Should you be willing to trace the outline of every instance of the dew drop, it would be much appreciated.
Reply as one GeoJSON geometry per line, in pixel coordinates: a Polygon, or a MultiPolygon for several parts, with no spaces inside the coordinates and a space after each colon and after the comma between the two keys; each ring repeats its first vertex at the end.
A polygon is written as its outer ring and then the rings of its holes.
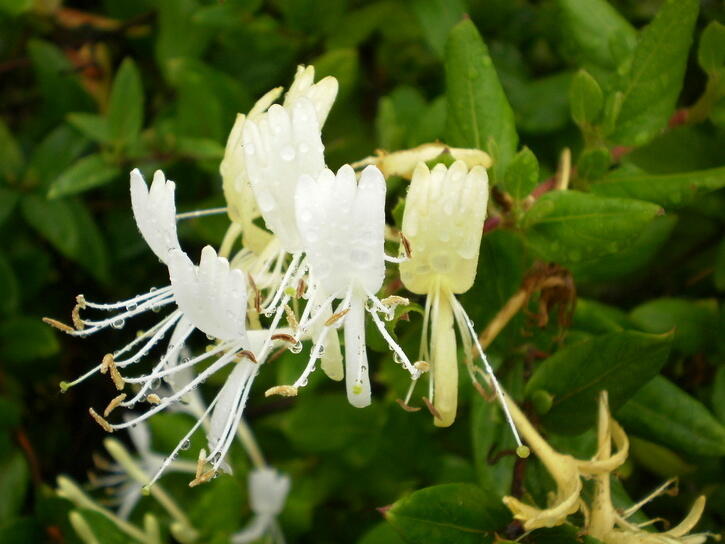
{"type": "Polygon", "coordinates": [[[281,151],[281,158],[285,161],[292,161],[295,157],[296,153],[293,147],[289,145],[286,145],[281,151]]]}
{"type": "Polygon", "coordinates": [[[137,303],[133,302],[126,304],[126,310],[128,311],[132,311],[136,310],[138,306],[137,303]]]}
{"type": "Polygon", "coordinates": [[[191,444],[190,440],[187,439],[182,442],[180,446],[180,450],[185,451],[190,449],[191,445],[191,444]]]}
{"type": "Polygon", "coordinates": [[[116,319],[111,322],[111,327],[115,329],[122,329],[125,324],[125,320],[123,319],[116,319]]]}
{"type": "Polygon", "coordinates": [[[299,341],[295,344],[290,346],[289,349],[292,353],[297,354],[301,352],[303,347],[303,345],[301,341],[299,341]]]}

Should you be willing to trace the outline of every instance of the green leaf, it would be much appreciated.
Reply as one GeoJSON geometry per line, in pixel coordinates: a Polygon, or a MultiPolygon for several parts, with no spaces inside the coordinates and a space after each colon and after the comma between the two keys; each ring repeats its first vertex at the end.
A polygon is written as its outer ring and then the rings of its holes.
{"type": "Polygon", "coordinates": [[[721,70],[725,64],[725,26],[717,21],[711,21],[701,34],[698,52],[698,61],[702,69],[709,74],[715,74],[721,70]]]}
{"type": "Polygon", "coordinates": [[[387,96],[381,98],[378,107],[378,113],[375,121],[378,143],[382,149],[395,150],[404,148],[408,141],[411,130],[415,128],[418,120],[422,118],[426,105],[425,99],[417,89],[409,86],[400,86],[387,96]]]}
{"type": "Polygon", "coordinates": [[[687,355],[693,355],[699,352],[707,352],[713,347],[713,343],[717,333],[717,304],[715,300],[697,301],[674,298],[661,298],[650,300],[634,308],[630,314],[631,321],[643,331],[653,333],[663,333],[675,329],[673,348],[687,355]]]}
{"type": "Polygon", "coordinates": [[[405,542],[388,522],[381,522],[365,533],[357,542],[357,544],[405,544],[405,542]]]}
{"type": "Polygon", "coordinates": [[[570,268],[577,282],[587,283],[598,282],[606,282],[631,275],[643,269],[652,262],[660,250],[669,239],[678,221],[677,215],[658,216],[645,226],[634,242],[619,251],[590,260],[571,264],[570,268]]]}
{"type": "Polygon", "coordinates": [[[550,411],[543,416],[543,421],[548,427],[565,434],[574,434],[585,430],[595,422],[599,392],[607,390],[613,413],[635,394],[637,390],[654,377],[667,360],[673,334],[654,335],[631,331],[611,333],[585,340],[561,349],[544,361],[536,370],[526,386],[526,394],[530,397],[539,391],[544,391],[554,396],[550,411]]]}
{"type": "Polygon", "coordinates": [[[328,51],[313,61],[315,67],[316,79],[320,79],[326,76],[331,75],[337,78],[340,86],[338,100],[342,100],[348,96],[356,86],[359,75],[359,61],[356,49],[340,49],[328,51]]]}
{"type": "Polygon", "coordinates": [[[506,449],[513,450],[516,446],[513,436],[503,417],[502,412],[495,404],[487,401],[478,395],[474,395],[471,402],[471,433],[473,456],[478,482],[485,488],[491,490],[501,497],[509,493],[511,488],[515,458],[511,456],[502,457],[495,463],[490,462],[491,457],[506,449]]]}
{"type": "Polygon", "coordinates": [[[213,27],[209,27],[195,23],[193,15],[198,11],[200,6],[198,0],[159,0],[156,4],[158,8],[158,21],[159,29],[155,45],[155,53],[157,61],[162,70],[166,74],[170,60],[180,58],[197,58],[204,52],[212,34],[213,27]]]}
{"type": "Polygon", "coordinates": [[[696,467],[684,461],[681,456],[677,454],[668,448],[634,436],[630,436],[630,449],[632,457],[637,463],[652,472],[664,478],[670,478],[690,473],[694,471],[696,467]]]}
{"type": "Polygon", "coordinates": [[[522,222],[527,244],[542,259],[562,264],[577,263],[620,251],[635,242],[642,231],[661,210],[658,206],[637,200],[603,197],[569,190],[571,191],[552,191],[542,196],[525,215],[522,222]]]}
{"type": "Polygon", "coordinates": [[[565,48],[583,63],[591,63],[602,67],[611,69],[616,68],[620,60],[614,55],[612,44],[619,42],[632,45],[636,40],[636,32],[630,23],[615,10],[607,0],[557,0],[562,16],[562,32],[565,48]]]}
{"type": "Polygon", "coordinates": [[[725,167],[707,170],[663,175],[652,175],[644,173],[614,172],[591,186],[592,193],[613,197],[625,197],[652,202],[667,208],[675,209],[690,204],[701,195],[717,190],[725,186],[725,167]]]}
{"type": "Polygon", "coordinates": [[[13,211],[19,199],[19,193],[8,189],[0,188],[0,224],[1,226],[13,211]]]}
{"type": "Polygon", "coordinates": [[[311,36],[324,36],[334,31],[347,7],[347,0],[281,0],[279,4],[286,21],[293,29],[303,32],[311,36]]]}
{"type": "Polygon", "coordinates": [[[24,457],[20,451],[16,450],[9,456],[0,461],[0,495],[3,499],[0,502],[0,526],[5,524],[20,512],[30,481],[29,472],[27,464],[24,457]]]}
{"type": "Polygon", "coordinates": [[[221,533],[228,535],[240,526],[240,514],[244,507],[244,493],[239,484],[232,475],[222,474],[203,488],[196,502],[191,508],[189,513],[193,526],[203,531],[208,535],[213,535],[221,533]]]}
{"type": "Polygon", "coordinates": [[[641,33],[639,38],[630,69],[622,89],[623,101],[612,140],[621,145],[642,145],[651,139],[666,126],[673,111],[681,89],[694,26],[699,11],[699,0],[666,0],[654,19],[641,33]]]}
{"type": "Polygon", "coordinates": [[[15,274],[10,264],[2,254],[0,254],[0,314],[8,314],[13,312],[18,306],[20,300],[20,296],[18,284],[15,274]]]}
{"type": "Polygon", "coordinates": [[[716,287],[719,291],[725,291],[725,238],[723,238],[718,247],[715,265],[714,275],[713,279],[716,287]]]}
{"type": "Polygon", "coordinates": [[[539,529],[533,532],[531,536],[531,541],[535,544],[603,544],[597,539],[586,535],[582,536],[579,528],[569,524],[565,524],[557,527],[539,529]]]}
{"type": "Polygon", "coordinates": [[[367,39],[375,31],[384,26],[395,6],[385,0],[361,6],[359,9],[347,12],[338,23],[327,40],[327,48],[331,49],[355,47],[367,39]]]}
{"type": "Polygon", "coordinates": [[[108,131],[111,140],[122,146],[130,143],[137,139],[143,124],[144,95],[140,75],[134,61],[130,58],[126,58],[122,63],[114,79],[110,97],[107,115],[108,131]]]}
{"type": "Polygon", "coordinates": [[[129,544],[129,537],[119,529],[117,525],[107,517],[95,510],[81,508],[76,510],[83,518],[99,543],[108,544],[129,544]]]}
{"type": "Polygon", "coordinates": [[[108,183],[121,175],[120,168],[114,165],[110,165],[99,153],[82,158],[60,174],[60,175],[51,185],[48,192],[48,198],[52,199],[79,193],[108,183]]]}
{"type": "Polygon", "coordinates": [[[89,145],[89,141],[75,130],[66,125],[61,125],[47,135],[35,148],[30,158],[24,178],[32,185],[38,184],[42,186],[47,186],[57,177],[59,173],[69,166],[85,152],[89,145]]]}
{"type": "Polygon", "coordinates": [[[410,6],[420,22],[426,40],[438,57],[443,58],[445,51],[446,42],[450,29],[464,17],[465,7],[462,0],[410,0],[410,6]]]}
{"type": "Polygon", "coordinates": [[[585,149],[578,158],[576,167],[577,169],[577,177],[586,180],[596,180],[605,175],[612,162],[612,157],[610,151],[604,146],[599,146],[585,149]]]}
{"type": "Polygon", "coordinates": [[[61,49],[48,42],[33,39],[28,43],[28,50],[37,80],[38,85],[43,96],[46,116],[44,122],[51,123],[61,119],[70,111],[82,111],[90,108],[92,104],[90,99],[80,85],[76,71],[61,49]]]}
{"type": "Polygon", "coordinates": [[[462,483],[453,483],[421,489],[398,501],[384,514],[386,518],[409,544],[481,544],[493,541],[492,532],[502,528],[510,519],[510,515],[497,496],[475,485],[462,483]]]}
{"type": "Polygon", "coordinates": [[[539,177],[539,165],[535,155],[528,147],[525,147],[517,153],[507,168],[501,188],[512,196],[515,200],[519,201],[527,197],[535,187],[539,177]]]}
{"type": "Polygon", "coordinates": [[[22,150],[7,126],[4,120],[0,119],[0,179],[4,178],[6,182],[14,183],[24,161],[22,150]]]}
{"type": "Polygon", "coordinates": [[[494,179],[501,179],[509,162],[513,158],[518,142],[513,112],[500,83],[487,48],[471,19],[466,19],[458,24],[452,29],[447,43],[445,63],[448,111],[447,130],[447,143],[459,147],[467,147],[485,150],[494,158],[494,179]]]}
{"type": "Polygon", "coordinates": [[[595,334],[602,334],[612,332],[619,332],[631,327],[631,322],[628,317],[623,311],[616,307],[607,305],[598,301],[580,297],[578,297],[573,319],[572,326],[574,329],[583,330],[595,334]]]}
{"type": "Polygon", "coordinates": [[[616,417],[625,427],[631,433],[659,444],[669,446],[688,455],[715,456],[725,456],[725,427],[717,421],[702,403],[662,376],[658,376],[645,386],[618,411],[613,411],[616,417]]]}
{"type": "Polygon", "coordinates": [[[46,200],[34,195],[26,195],[21,202],[21,209],[26,220],[35,230],[49,241],[60,253],[77,262],[103,283],[108,277],[108,256],[106,246],[92,217],[82,205],[73,200],[46,200]]]}
{"type": "Polygon", "coordinates": [[[587,71],[582,69],[575,76],[572,81],[569,94],[572,119],[580,126],[587,125],[593,125],[599,116],[603,106],[603,93],[598,83],[587,71]]]}
{"type": "Polygon", "coordinates": [[[60,346],[52,329],[38,318],[22,317],[15,317],[0,323],[0,358],[15,363],[21,363],[30,362],[36,359],[47,358],[59,352],[60,346]]]}
{"type": "Polygon", "coordinates": [[[107,119],[97,114],[81,113],[72,113],[67,116],[68,123],[86,136],[95,141],[101,143],[107,143],[111,138],[107,119]]]}
{"type": "Polygon", "coordinates": [[[716,416],[717,416],[721,423],[725,424],[725,366],[720,366],[717,370],[713,384],[712,400],[713,410],[716,416]]]}
{"type": "Polygon", "coordinates": [[[502,73],[501,78],[504,89],[514,111],[516,127],[522,132],[533,134],[549,133],[560,129],[568,123],[570,114],[567,92],[571,84],[572,72],[567,71],[532,80],[521,77],[505,77],[502,73]]]}
{"type": "Polygon", "coordinates": [[[4,13],[11,16],[17,16],[31,9],[34,3],[33,0],[0,0],[0,13],[4,13]]]}

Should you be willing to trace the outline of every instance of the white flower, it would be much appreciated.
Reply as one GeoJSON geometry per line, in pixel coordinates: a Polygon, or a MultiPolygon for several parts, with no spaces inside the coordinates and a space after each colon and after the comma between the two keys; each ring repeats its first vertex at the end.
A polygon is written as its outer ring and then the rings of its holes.
{"type": "Polygon", "coordinates": [[[275,542],[284,542],[275,518],[282,512],[290,487],[290,477],[278,472],[274,469],[266,467],[252,470],[249,476],[249,494],[251,506],[254,516],[245,528],[230,537],[232,544],[243,544],[257,540],[267,533],[271,534],[275,542]]]}
{"type": "Polygon", "coordinates": [[[384,233],[385,221],[384,210],[386,186],[382,174],[373,165],[365,169],[358,182],[352,168],[346,164],[335,174],[326,168],[316,178],[303,174],[298,181],[295,196],[295,206],[299,231],[308,260],[310,285],[309,301],[300,321],[299,328],[303,332],[326,316],[325,324],[317,330],[316,340],[306,368],[292,387],[293,392],[307,384],[308,377],[322,353],[329,331],[340,326],[344,326],[345,348],[345,373],[348,398],[351,404],[357,407],[368,406],[371,401],[364,319],[366,304],[370,302],[369,312],[378,328],[401,362],[416,379],[420,374],[388,333],[377,312],[390,313],[391,309],[376,298],[375,294],[382,286],[385,272],[384,233]],[[328,318],[329,304],[336,299],[342,299],[332,315],[328,318]]]}
{"type": "MultiPolygon", "coordinates": [[[[431,172],[424,163],[419,163],[414,171],[406,200],[402,229],[412,252],[411,258],[400,264],[401,279],[406,288],[414,293],[427,295],[421,342],[421,358],[431,363],[429,397],[434,409],[434,424],[438,426],[450,426],[456,418],[458,386],[457,347],[454,327],[456,323],[464,346],[466,366],[474,383],[478,385],[478,375],[482,373],[496,393],[519,446],[522,445],[510,417],[503,393],[482,349],[472,322],[455,296],[470,289],[475,279],[479,252],[488,199],[488,178],[485,168],[476,165],[469,170],[464,161],[458,160],[448,167],[438,163],[431,172]],[[483,370],[473,364],[471,356],[474,344],[483,363],[483,370]]],[[[409,401],[413,389],[412,385],[405,402],[409,401]]]]}

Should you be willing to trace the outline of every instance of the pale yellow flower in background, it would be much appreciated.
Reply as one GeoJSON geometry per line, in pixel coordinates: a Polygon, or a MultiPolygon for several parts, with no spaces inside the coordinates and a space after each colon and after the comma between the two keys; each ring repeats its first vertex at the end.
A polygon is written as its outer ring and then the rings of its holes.
{"type": "Polygon", "coordinates": [[[540,435],[514,402],[508,401],[510,411],[517,428],[531,449],[552,477],[556,485],[556,490],[550,494],[547,508],[540,508],[527,504],[512,496],[504,497],[503,501],[513,514],[515,519],[522,521],[526,531],[564,524],[567,517],[586,507],[581,497],[582,485],[581,478],[605,474],[607,479],[611,473],[625,462],[629,449],[629,441],[622,428],[610,417],[606,393],[602,393],[600,398],[598,427],[600,439],[597,454],[589,461],[579,460],[570,455],[557,452],[540,435]],[[611,455],[611,443],[613,439],[617,447],[617,452],[611,455]]]}

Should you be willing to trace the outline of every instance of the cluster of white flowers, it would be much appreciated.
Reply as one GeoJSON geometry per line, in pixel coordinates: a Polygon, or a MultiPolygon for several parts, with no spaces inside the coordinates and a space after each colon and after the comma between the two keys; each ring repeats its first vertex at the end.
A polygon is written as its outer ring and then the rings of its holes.
{"type": "MultiPolygon", "coordinates": [[[[478,342],[474,327],[454,295],[470,289],[475,277],[488,196],[487,156],[480,151],[452,150],[448,155],[457,159],[449,168],[439,163],[431,172],[414,149],[343,166],[335,173],[326,167],[321,130],[337,94],[337,80],[328,76],[315,84],[313,67],[300,67],[281,105],[274,103],[283,92],[275,88],[260,99],[248,115],[237,116],[220,169],[232,224],[218,253],[211,245],[203,248],[198,265],[181,247],[176,228],[175,184],[157,170],[149,188],[138,169],[131,172],[130,188],[133,213],[141,235],[169,272],[170,285],[114,304],[97,304],[78,296],[72,327],[50,318],[45,321],[74,336],[86,336],[108,327],[121,328],[127,320],[148,311],[170,310],[165,317],[75,381],[61,384],[63,391],[98,372],[110,374],[119,392],[101,414],[90,408],[90,415],[108,432],[132,428],[165,409],[187,405],[197,421],[167,458],[149,460],[149,487],[168,468],[199,427],[204,425],[209,449],[202,450],[192,485],[205,482],[226,468],[225,457],[237,433],[255,377],[273,350],[282,348],[298,353],[306,339],[312,344],[307,363],[295,383],[275,386],[266,393],[296,396],[318,364],[332,380],[345,379],[349,403],[363,408],[372,402],[365,334],[367,313],[394,353],[394,360],[410,374],[413,383],[403,406],[408,406],[415,382],[430,369],[430,390],[425,400],[437,425],[448,426],[455,420],[457,391],[457,353],[454,320],[467,352],[465,360],[473,380],[484,375],[508,416],[507,404],[478,342]],[[401,281],[411,292],[427,296],[420,360],[412,362],[391,335],[384,321],[394,318],[396,306],[409,303],[403,296],[378,297],[386,275],[386,262],[401,263],[401,281]],[[386,167],[412,180],[402,224],[400,258],[385,255],[386,167]],[[206,406],[195,389],[215,373],[232,365],[226,382],[206,406]],[[213,342],[204,353],[188,357],[187,341],[197,329],[213,342]],[[146,373],[131,373],[164,341],[163,353],[146,373]],[[117,408],[133,409],[142,404],[143,411],[112,424],[108,417],[117,408]],[[471,355],[475,343],[484,367],[475,366],[471,355]],[[87,319],[87,311],[103,312],[111,317],[87,319]],[[230,259],[231,249],[240,237],[243,247],[230,259]],[[344,357],[337,331],[343,328],[344,357]],[[254,222],[261,216],[267,229],[254,222]],[[128,383],[133,393],[122,392],[128,383]]],[[[248,533],[255,534],[280,510],[276,503],[255,508],[257,518],[248,533]]],[[[418,150],[423,160],[449,150],[438,143],[418,150]]],[[[261,474],[251,487],[267,485],[271,477],[261,474]]]]}

